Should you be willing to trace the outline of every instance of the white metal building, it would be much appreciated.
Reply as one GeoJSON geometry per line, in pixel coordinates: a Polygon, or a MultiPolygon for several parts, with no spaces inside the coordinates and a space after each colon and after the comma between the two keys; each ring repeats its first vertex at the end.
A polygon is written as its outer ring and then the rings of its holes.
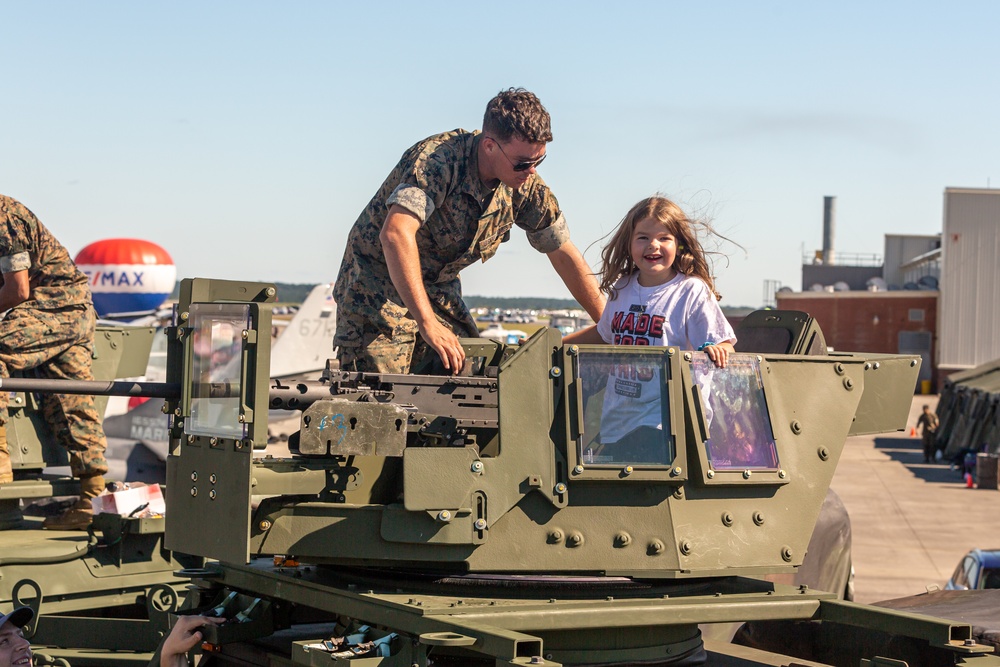
{"type": "Polygon", "coordinates": [[[1000,189],[946,188],[944,195],[944,217],[943,221],[941,295],[938,311],[938,363],[943,375],[1000,358],[1000,189]]]}

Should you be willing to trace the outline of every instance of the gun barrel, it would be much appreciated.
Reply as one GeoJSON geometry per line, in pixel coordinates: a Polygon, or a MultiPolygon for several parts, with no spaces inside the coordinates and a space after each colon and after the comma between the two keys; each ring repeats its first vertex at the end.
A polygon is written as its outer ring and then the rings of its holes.
{"type": "Polygon", "coordinates": [[[176,383],[127,381],[96,381],[29,378],[0,378],[0,390],[14,392],[78,394],[101,396],[115,396],[161,398],[166,399],[181,397],[181,385],[176,383]]]}

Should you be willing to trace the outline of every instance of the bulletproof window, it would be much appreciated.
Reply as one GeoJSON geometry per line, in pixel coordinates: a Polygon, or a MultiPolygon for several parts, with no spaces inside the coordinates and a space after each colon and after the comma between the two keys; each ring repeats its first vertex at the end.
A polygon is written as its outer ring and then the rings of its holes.
{"type": "Polygon", "coordinates": [[[921,308],[911,308],[908,312],[908,320],[911,322],[923,322],[925,318],[925,310],[921,308]]]}
{"type": "Polygon", "coordinates": [[[760,363],[755,355],[744,354],[730,355],[726,368],[719,368],[704,354],[695,354],[691,362],[692,380],[697,385],[709,437],[704,443],[705,451],[710,467],[715,471],[738,470],[776,470],[778,466],[778,455],[769,416],[760,370],[760,363]]]}
{"type": "Polygon", "coordinates": [[[632,348],[628,351],[597,351],[581,350],[576,357],[576,375],[579,386],[585,428],[578,441],[578,458],[586,466],[608,466],[621,467],[625,465],[668,466],[674,460],[675,443],[670,429],[669,392],[669,372],[665,348],[649,348],[645,354],[632,348]]]}
{"type": "Polygon", "coordinates": [[[189,339],[191,364],[190,417],[187,432],[197,435],[242,439],[246,437],[246,425],[240,422],[242,400],[241,386],[243,331],[250,329],[250,309],[248,304],[191,304],[189,321],[191,328],[189,339]]]}

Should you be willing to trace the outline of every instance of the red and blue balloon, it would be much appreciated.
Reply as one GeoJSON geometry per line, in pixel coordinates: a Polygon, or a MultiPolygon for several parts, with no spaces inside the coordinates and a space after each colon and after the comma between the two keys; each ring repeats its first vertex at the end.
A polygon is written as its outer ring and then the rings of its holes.
{"type": "Polygon", "coordinates": [[[77,254],[75,261],[80,270],[87,276],[97,314],[102,317],[126,314],[134,314],[156,310],[174,290],[176,279],[176,268],[171,257],[161,246],[145,240],[120,238],[102,240],[89,244],[77,254]]]}

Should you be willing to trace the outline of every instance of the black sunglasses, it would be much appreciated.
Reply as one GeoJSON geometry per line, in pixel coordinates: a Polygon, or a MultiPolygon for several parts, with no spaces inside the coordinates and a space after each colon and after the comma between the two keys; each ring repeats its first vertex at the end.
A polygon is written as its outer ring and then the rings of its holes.
{"type": "Polygon", "coordinates": [[[498,141],[492,137],[488,137],[494,142],[501,151],[504,156],[512,166],[513,171],[518,172],[522,172],[539,165],[544,161],[548,154],[546,154],[534,160],[528,160],[517,162],[516,163],[507,155],[498,141]]]}

